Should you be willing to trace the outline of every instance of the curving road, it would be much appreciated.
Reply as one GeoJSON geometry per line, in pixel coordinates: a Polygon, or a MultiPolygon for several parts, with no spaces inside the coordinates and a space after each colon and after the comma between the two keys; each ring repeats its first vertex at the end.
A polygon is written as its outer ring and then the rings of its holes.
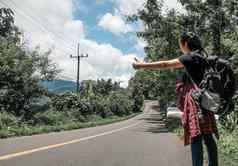
{"type": "Polygon", "coordinates": [[[190,166],[191,161],[190,154],[190,149],[184,147],[182,142],[173,133],[168,133],[163,124],[160,116],[156,108],[156,102],[147,102],[145,108],[144,113],[129,120],[109,125],[77,130],[58,133],[45,134],[25,137],[5,139],[0,140],[0,166],[190,166]]]}

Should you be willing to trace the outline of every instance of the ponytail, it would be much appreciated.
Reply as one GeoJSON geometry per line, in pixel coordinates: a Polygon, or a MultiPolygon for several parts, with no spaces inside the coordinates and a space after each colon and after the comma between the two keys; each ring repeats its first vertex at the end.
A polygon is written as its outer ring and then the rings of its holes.
{"type": "Polygon", "coordinates": [[[199,51],[200,54],[206,57],[208,57],[208,54],[206,50],[202,47],[199,51]]]}
{"type": "Polygon", "coordinates": [[[197,52],[202,55],[207,57],[208,55],[208,54],[204,48],[202,46],[200,38],[194,33],[192,32],[185,32],[180,36],[180,40],[181,44],[183,44],[184,45],[186,41],[188,46],[188,47],[191,51],[196,52],[197,52]]]}

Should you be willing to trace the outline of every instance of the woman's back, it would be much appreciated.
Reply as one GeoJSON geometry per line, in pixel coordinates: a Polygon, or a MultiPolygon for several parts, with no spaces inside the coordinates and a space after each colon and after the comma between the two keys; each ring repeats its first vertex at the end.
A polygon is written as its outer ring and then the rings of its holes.
{"type": "MultiPolygon", "coordinates": [[[[207,64],[205,58],[204,58],[198,53],[194,52],[190,52],[190,53],[183,55],[178,58],[179,60],[184,66],[188,73],[192,78],[194,82],[198,85],[199,85],[203,78],[205,70],[206,64],[207,64]]],[[[183,78],[183,82],[190,82],[190,80],[186,73],[183,78]]]]}

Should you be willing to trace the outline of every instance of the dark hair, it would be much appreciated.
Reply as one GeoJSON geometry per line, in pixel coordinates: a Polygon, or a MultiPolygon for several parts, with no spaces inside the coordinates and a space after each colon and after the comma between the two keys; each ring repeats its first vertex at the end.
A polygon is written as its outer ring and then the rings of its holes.
{"type": "Polygon", "coordinates": [[[203,55],[203,54],[207,55],[207,53],[202,46],[202,44],[200,38],[195,33],[191,32],[184,32],[180,37],[180,41],[182,45],[184,45],[186,41],[187,43],[188,48],[192,51],[196,51],[201,54],[203,55]]]}

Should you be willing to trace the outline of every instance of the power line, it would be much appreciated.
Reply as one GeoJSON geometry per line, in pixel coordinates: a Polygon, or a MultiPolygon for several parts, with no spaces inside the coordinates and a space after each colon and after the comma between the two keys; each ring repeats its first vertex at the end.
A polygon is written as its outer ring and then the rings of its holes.
{"type": "MultiPolygon", "coordinates": [[[[28,17],[30,16],[28,16],[23,13],[22,13],[15,9],[15,11],[19,14],[23,16],[29,20],[32,22],[30,23],[34,23],[32,25],[36,26],[38,29],[38,26],[39,24],[36,25],[36,21],[35,23],[31,18],[28,17]]],[[[57,43],[59,42],[56,42],[51,33],[41,26],[40,25],[41,31],[42,32],[46,32],[46,34],[48,34],[50,38],[53,42],[57,43]]],[[[65,53],[66,54],[67,54],[69,53],[60,47],[57,47],[57,49],[58,49],[65,53]]],[[[68,47],[64,45],[64,49],[65,48],[71,52],[73,52],[73,49],[68,47]]]]}
{"type": "MultiPolygon", "coordinates": [[[[36,20],[38,20],[32,16],[26,13],[25,11],[18,8],[17,9],[16,3],[10,0],[12,5],[4,3],[5,2],[0,2],[1,5],[14,9],[15,11],[16,12],[21,15],[27,19],[31,22],[33,26],[36,26],[40,28],[41,30],[41,32],[47,32],[50,36],[51,40],[57,43],[54,39],[55,38],[58,39],[62,40],[65,44],[66,43],[63,38],[46,28],[44,25],[42,25],[35,21],[36,20]],[[52,38],[52,34],[53,36],[54,38],[52,38]],[[16,7],[13,7],[14,6],[16,7]]],[[[77,92],[79,89],[79,65],[80,61],[78,61],[78,66],[77,83],[77,92]]],[[[74,79],[70,77],[61,75],[60,77],[67,80],[74,81],[75,83],[75,79],[74,79]]],[[[88,57],[83,55],[79,56],[79,45],[78,47],[78,57],[79,59],[84,57],[88,57]]],[[[73,51],[72,47],[67,44],[69,46],[67,47],[63,46],[66,48],[73,52],[73,51]]],[[[66,53],[65,50],[62,49],[57,47],[57,49],[59,49],[66,53]]],[[[38,21],[40,22],[39,18],[38,21]]]]}
{"type": "MultiPolygon", "coordinates": [[[[11,0],[9,0],[12,5],[16,7],[14,8],[17,9],[24,13],[24,14],[28,16],[35,22],[35,20],[39,21],[37,22],[36,23],[44,28],[44,30],[45,30],[49,33],[51,33],[55,36],[64,41],[65,40],[65,36],[62,36],[51,31],[43,25],[38,23],[39,22],[41,22],[41,20],[31,15],[25,10],[18,8],[17,4],[13,1],[11,0]]],[[[67,43],[68,46],[72,49],[74,49],[74,47],[70,44],[67,43]]],[[[47,23],[49,23],[48,19],[43,19],[47,21],[47,23]]]]}
{"type": "Polygon", "coordinates": [[[17,8],[12,6],[12,5],[7,4],[3,2],[0,2],[5,6],[6,6],[15,10],[15,12],[16,12],[21,15],[27,19],[36,26],[40,28],[42,32],[46,32],[49,36],[50,35],[51,40],[55,42],[56,43],[57,43],[54,39],[54,38],[58,39],[64,43],[65,44],[64,47],[72,51],[73,51],[73,48],[69,44],[65,42],[65,39],[61,38],[58,36],[53,32],[47,29],[44,25],[40,24],[34,20],[35,18],[29,15],[28,15],[24,12],[17,8]],[[67,46],[69,47],[66,47],[67,46]]]}

